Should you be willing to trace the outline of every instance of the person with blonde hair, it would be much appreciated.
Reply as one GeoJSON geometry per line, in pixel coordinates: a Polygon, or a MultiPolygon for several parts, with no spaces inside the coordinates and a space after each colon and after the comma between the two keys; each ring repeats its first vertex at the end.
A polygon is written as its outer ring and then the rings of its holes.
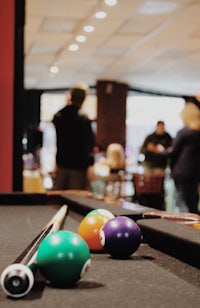
{"type": "Polygon", "coordinates": [[[184,126],[183,128],[179,130],[176,136],[173,141],[172,146],[165,152],[161,147],[159,150],[170,157],[171,165],[171,176],[174,181],[175,186],[176,200],[176,206],[180,212],[184,212],[199,213],[198,207],[199,195],[198,188],[200,181],[200,102],[194,98],[187,100],[184,108],[181,114],[181,116],[184,126]]]}
{"type": "Polygon", "coordinates": [[[200,103],[197,103],[198,101],[195,103],[191,101],[188,101],[186,104],[184,109],[182,110],[181,117],[184,124],[186,126],[193,130],[198,131],[200,130],[200,103]]]}
{"type": "Polygon", "coordinates": [[[117,172],[124,169],[125,167],[125,154],[124,149],[122,145],[118,143],[110,143],[112,144],[108,145],[106,152],[106,160],[107,164],[109,167],[111,172],[117,172]]]}
{"type": "MultiPolygon", "coordinates": [[[[100,194],[104,195],[107,183],[112,182],[114,186],[115,181],[116,182],[120,183],[123,176],[124,176],[125,166],[126,165],[125,160],[125,153],[124,149],[122,145],[118,143],[112,143],[107,146],[106,150],[105,157],[101,157],[94,165],[88,168],[88,179],[90,183],[91,188],[94,193],[97,193],[94,191],[98,190],[99,192],[99,185],[101,188],[101,192],[100,194]]],[[[119,189],[120,191],[120,186],[119,189]]]]}
{"type": "Polygon", "coordinates": [[[112,143],[107,146],[106,150],[105,157],[101,157],[94,165],[89,168],[88,175],[90,181],[98,178],[106,179],[113,174],[118,174],[120,170],[121,171],[125,169],[125,153],[124,149],[122,145],[118,143],[112,143]]]}

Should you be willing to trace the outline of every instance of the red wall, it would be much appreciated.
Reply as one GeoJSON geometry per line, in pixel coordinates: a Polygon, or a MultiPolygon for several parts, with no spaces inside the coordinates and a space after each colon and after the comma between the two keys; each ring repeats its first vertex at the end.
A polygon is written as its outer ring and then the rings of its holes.
{"type": "Polygon", "coordinates": [[[0,70],[1,68],[0,75],[0,192],[8,192],[12,191],[13,171],[13,113],[14,91],[14,0],[8,0],[4,1],[0,1],[0,70]]]}

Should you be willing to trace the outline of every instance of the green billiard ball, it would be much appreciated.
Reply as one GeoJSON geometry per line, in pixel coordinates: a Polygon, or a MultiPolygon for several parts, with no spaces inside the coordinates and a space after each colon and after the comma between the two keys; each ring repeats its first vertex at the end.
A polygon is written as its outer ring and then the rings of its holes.
{"type": "Polygon", "coordinates": [[[44,277],[54,285],[64,287],[62,286],[72,285],[82,278],[87,271],[90,265],[91,260],[90,251],[86,242],[76,233],[69,231],[63,230],[59,230],[47,236],[40,244],[38,248],[37,257],[37,264],[40,271],[44,277]]]}

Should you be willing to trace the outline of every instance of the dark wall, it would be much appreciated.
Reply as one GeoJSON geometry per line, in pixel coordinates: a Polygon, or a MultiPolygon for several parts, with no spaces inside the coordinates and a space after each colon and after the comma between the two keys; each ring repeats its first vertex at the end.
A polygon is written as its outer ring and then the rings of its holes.
{"type": "Polygon", "coordinates": [[[39,90],[27,90],[25,91],[24,102],[24,128],[25,130],[30,123],[31,123],[36,127],[39,125],[40,121],[40,103],[41,93],[43,93],[39,90]]]}
{"type": "Polygon", "coordinates": [[[14,62],[14,115],[13,138],[13,146],[14,144],[13,153],[13,191],[22,191],[23,187],[23,178],[22,173],[23,167],[22,156],[23,150],[22,145],[22,141],[24,121],[24,88],[23,84],[24,80],[24,34],[25,12],[25,0],[15,0],[15,29],[14,62]]]}

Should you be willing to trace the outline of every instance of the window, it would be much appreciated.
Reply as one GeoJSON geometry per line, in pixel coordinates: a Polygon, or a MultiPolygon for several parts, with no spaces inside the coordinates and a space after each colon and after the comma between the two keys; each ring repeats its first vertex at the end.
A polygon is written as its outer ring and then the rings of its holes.
{"type": "Polygon", "coordinates": [[[129,96],[127,99],[126,131],[126,148],[127,158],[130,163],[130,169],[134,168],[137,165],[140,146],[141,146],[146,136],[153,131],[154,131],[157,120],[163,120],[166,126],[166,130],[174,137],[179,128],[183,125],[180,116],[181,111],[183,108],[185,103],[184,99],[180,98],[169,97],[153,96],[138,96],[129,96]]]}

